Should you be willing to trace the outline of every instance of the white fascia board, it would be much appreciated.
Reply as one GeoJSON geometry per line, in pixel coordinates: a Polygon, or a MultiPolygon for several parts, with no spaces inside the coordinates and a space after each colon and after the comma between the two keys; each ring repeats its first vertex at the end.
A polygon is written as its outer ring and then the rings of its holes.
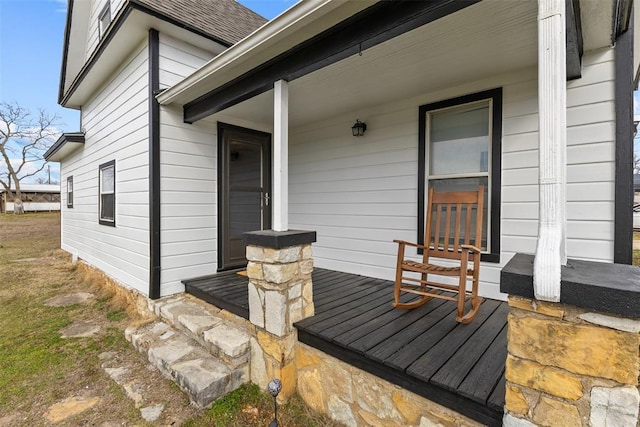
{"type": "Polygon", "coordinates": [[[157,96],[159,103],[165,105],[174,103],[183,104],[192,100],[228,82],[268,60],[323,31],[349,16],[372,5],[376,1],[320,0],[303,0],[276,17],[242,40],[223,52],[186,78],[157,96]],[[315,26],[313,32],[309,30],[311,23],[344,5],[349,5],[346,16],[338,14],[337,20],[326,21],[326,25],[315,26]]]}

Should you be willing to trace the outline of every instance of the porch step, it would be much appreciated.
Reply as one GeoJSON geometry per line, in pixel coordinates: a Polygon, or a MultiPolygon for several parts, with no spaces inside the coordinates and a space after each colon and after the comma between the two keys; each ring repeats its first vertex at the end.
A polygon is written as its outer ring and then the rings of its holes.
{"type": "Polygon", "coordinates": [[[130,328],[125,331],[125,337],[134,347],[147,356],[148,360],[168,378],[177,383],[193,402],[202,407],[207,407],[214,401],[249,381],[250,336],[242,326],[231,321],[218,313],[184,297],[180,296],[156,302],[153,308],[160,319],[137,328],[130,328]]]}

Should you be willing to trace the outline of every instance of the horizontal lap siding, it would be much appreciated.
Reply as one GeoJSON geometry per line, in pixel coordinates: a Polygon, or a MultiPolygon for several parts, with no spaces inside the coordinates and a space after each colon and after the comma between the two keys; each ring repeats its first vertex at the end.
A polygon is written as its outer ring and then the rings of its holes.
{"type": "MultiPolygon", "coordinates": [[[[182,121],[182,109],[162,106],[160,114],[161,212],[161,292],[162,296],[184,291],[182,280],[215,273],[217,268],[217,242],[216,238],[217,216],[217,132],[215,123],[203,120],[191,125],[182,121]]],[[[171,86],[190,74],[215,55],[160,33],[160,88],[171,86]]]]}
{"type": "MultiPolygon", "coordinates": [[[[567,244],[569,257],[611,262],[613,258],[613,229],[615,156],[614,87],[613,48],[584,54],[582,78],[567,83],[567,244]]],[[[516,252],[535,253],[537,230],[538,206],[538,122],[537,83],[535,76],[530,81],[505,88],[505,106],[503,126],[503,207],[502,218],[503,252],[509,257],[516,252]],[[506,104],[510,98],[513,105],[506,104]]]]}
{"type": "Polygon", "coordinates": [[[567,155],[567,199],[568,203],[567,210],[567,250],[570,257],[600,261],[613,262],[614,244],[614,220],[615,152],[615,64],[614,49],[612,48],[586,54],[583,59],[583,78],[568,83],[567,105],[568,142],[567,155]]]}
{"type": "Polygon", "coordinates": [[[124,0],[80,0],[83,1],[92,1],[89,19],[89,24],[87,34],[87,43],[85,51],[85,60],[88,60],[97,47],[100,40],[99,25],[99,16],[106,4],[110,1],[111,20],[113,21],[115,17],[122,7],[124,3],[124,0]]]}
{"type": "Polygon", "coordinates": [[[160,34],[160,89],[169,88],[194,72],[224,49],[221,45],[219,45],[214,42],[210,42],[211,47],[211,51],[204,50],[164,34],[160,34]]]}
{"type": "Polygon", "coordinates": [[[85,146],[63,161],[61,180],[66,183],[66,177],[72,175],[74,183],[74,208],[66,208],[66,191],[63,192],[63,230],[62,247],[100,269],[116,280],[144,294],[148,292],[149,237],[148,200],[148,72],[147,47],[145,43],[137,47],[132,54],[87,104],[82,108],[82,126],[85,131],[85,146]],[[98,175],[99,165],[111,160],[116,160],[116,228],[98,224],[98,175]]]}
{"type": "Polygon", "coordinates": [[[391,241],[396,238],[415,240],[416,227],[417,159],[417,109],[408,106],[397,110],[372,113],[360,118],[368,124],[367,134],[361,138],[351,137],[351,128],[355,119],[350,116],[292,132],[289,168],[290,228],[317,230],[318,240],[314,245],[314,258],[317,266],[376,277],[391,278],[396,249],[391,241]]]}
{"type": "MultiPolygon", "coordinates": [[[[392,239],[416,240],[418,107],[423,104],[501,86],[503,90],[503,111],[501,256],[500,263],[483,263],[481,273],[481,294],[491,297],[504,297],[499,292],[500,268],[517,252],[535,253],[538,213],[538,108],[536,71],[531,69],[417,98],[406,103],[384,106],[291,131],[289,188],[291,228],[317,230],[319,240],[313,245],[316,266],[385,279],[393,279],[397,249],[392,239]],[[366,122],[368,129],[363,138],[352,138],[350,128],[357,117],[366,122]]],[[[567,151],[568,249],[570,257],[611,261],[613,252],[613,183],[614,169],[613,50],[607,49],[583,55],[583,78],[568,83],[568,147],[567,151]]]]}

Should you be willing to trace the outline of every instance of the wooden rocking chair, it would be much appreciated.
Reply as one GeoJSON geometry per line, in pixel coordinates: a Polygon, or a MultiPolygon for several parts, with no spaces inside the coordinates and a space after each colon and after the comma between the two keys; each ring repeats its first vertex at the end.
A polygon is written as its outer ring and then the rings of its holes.
{"type": "Polygon", "coordinates": [[[393,240],[399,244],[394,294],[395,298],[394,307],[405,309],[416,308],[435,298],[457,301],[457,321],[465,324],[471,322],[477,313],[483,298],[478,297],[478,286],[482,232],[484,187],[480,185],[477,191],[453,192],[436,192],[432,187],[429,192],[425,237],[423,245],[399,240],[393,240]],[[423,251],[423,261],[419,262],[405,258],[405,246],[420,247],[423,251]],[[455,282],[442,283],[428,279],[428,275],[458,277],[456,286],[455,282]],[[419,295],[420,299],[407,303],[399,302],[403,292],[419,295]],[[430,264],[431,258],[441,258],[446,260],[444,265],[430,264]],[[471,309],[465,315],[464,308],[467,299],[471,299],[471,309]],[[457,297],[439,293],[440,289],[457,293],[457,297]],[[471,290],[467,290],[467,280],[471,280],[471,290]],[[457,265],[452,266],[446,261],[454,261],[457,265]]]}

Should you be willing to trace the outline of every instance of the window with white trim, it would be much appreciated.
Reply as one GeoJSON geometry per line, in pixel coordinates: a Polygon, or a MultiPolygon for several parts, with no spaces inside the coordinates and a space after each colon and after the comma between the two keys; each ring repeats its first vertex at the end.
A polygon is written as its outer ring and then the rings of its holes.
{"type": "Polygon", "coordinates": [[[67,176],[67,207],[69,208],[73,208],[73,176],[69,176],[68,178],[67,176]]]}
{"type": "Polygon", "coordinates": [[[424,241],[425,212],[427,189],[433,187],[439,192],[476,190],[480,184],[485,187],[482,243],[482,261],[499,262],[500,248],[500,199],[502,112],[502,88],[491,90],[420,106],[419,153],[419,172],[418,195],[419,199],[418,226],[418,238],[420,243],[424,241]]]}
{"type": "Polygon", "coordinates": [[[105,225],[115,226],[115,181],[116,175],[115,164],[115,160],[99,165],[99,223],[105,225]]]}

